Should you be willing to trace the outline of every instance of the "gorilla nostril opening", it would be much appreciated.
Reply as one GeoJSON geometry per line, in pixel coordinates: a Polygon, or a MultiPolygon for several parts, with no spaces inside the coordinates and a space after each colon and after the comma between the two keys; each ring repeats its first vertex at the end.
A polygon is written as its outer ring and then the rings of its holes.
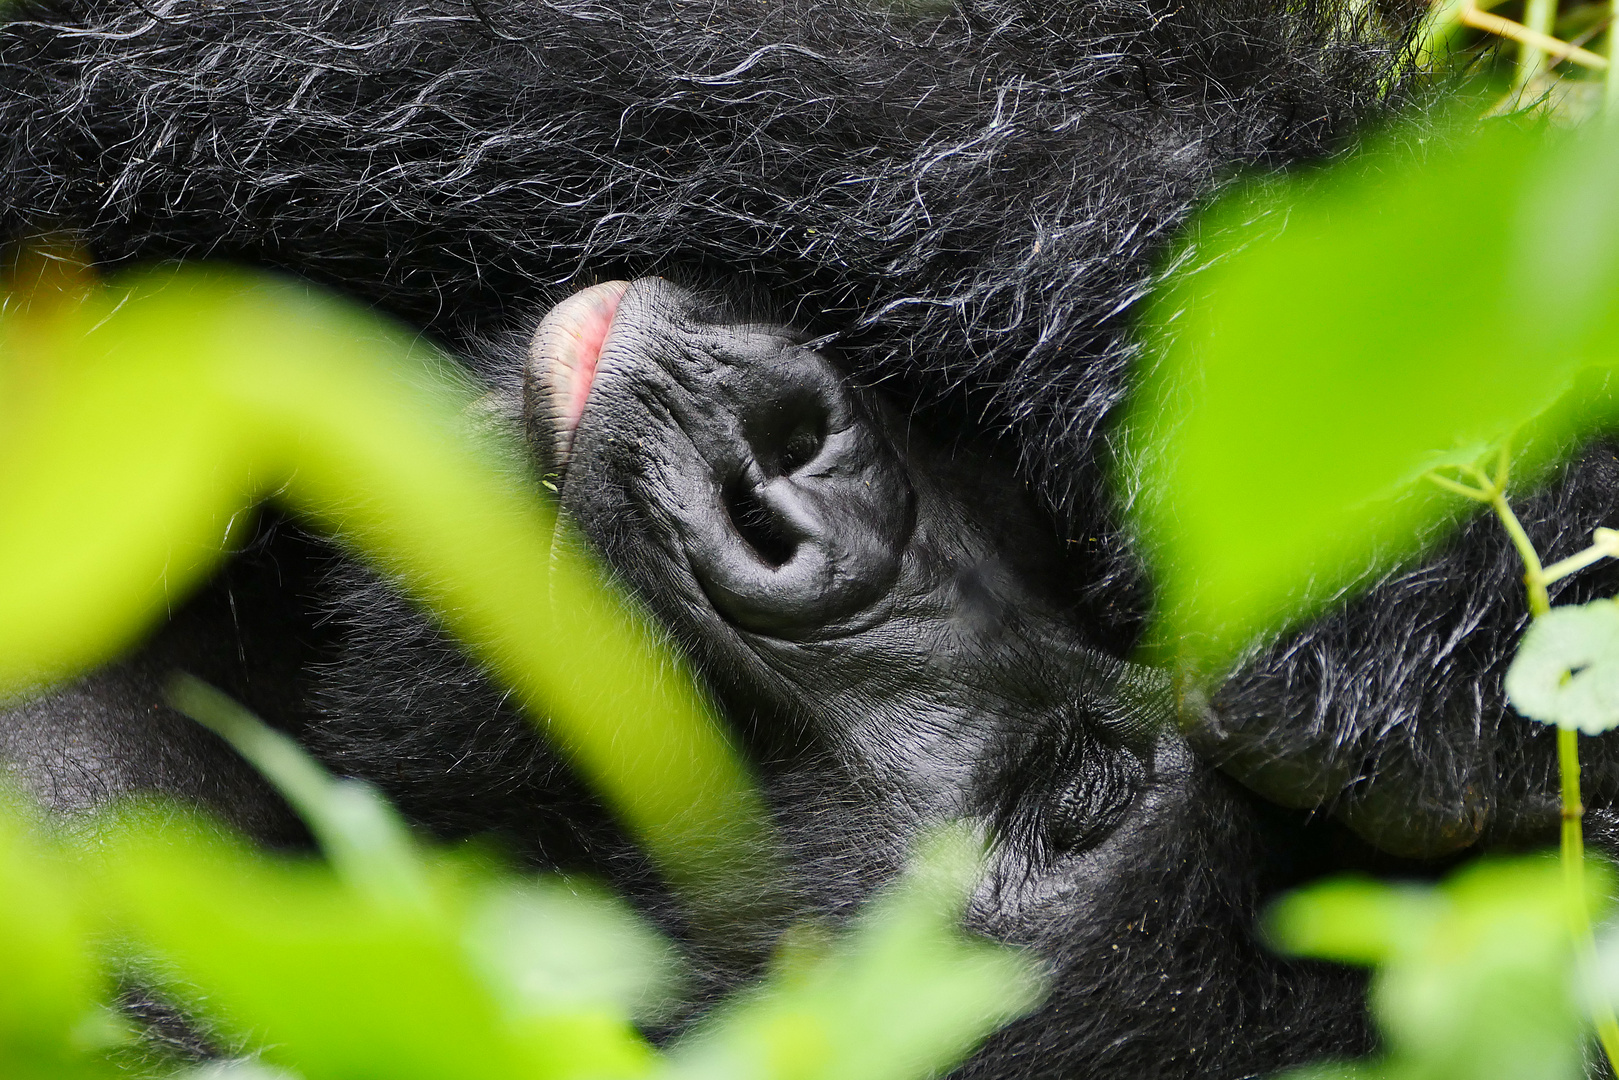
{"type": "Polygon", "coordinates": [[[755,552],[763,562],[773,568],[779,568],[789,561],[797,551],[798,543],[782,529],[780,520],[759,498],[757,492],[744,481],[738,480],[726,490],[724,500],[729,517],[738,534],[755,552]]]}

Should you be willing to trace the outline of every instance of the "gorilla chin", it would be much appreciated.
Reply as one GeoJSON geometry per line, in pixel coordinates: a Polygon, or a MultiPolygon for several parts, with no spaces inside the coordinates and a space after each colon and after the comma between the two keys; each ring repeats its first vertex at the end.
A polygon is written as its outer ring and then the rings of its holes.
{"type": "Polygon", "coordinates": [[[553,470],[566,514],[625,586],[653,610],[697,663],[760,766],[792,855],[804,912],[837,915],[894,869],[919,827],[963,815],[982,822],[994,841],[991,871],[975,896],[969,921],[984,934],[1034,947],[1051,964],[1055,990],[1044,1010],[999,1034],[962,1069],[966,1076],[1241,1075],[1367,1046],[1358,976],[1335,968],[1280,960],[1257,941],[1252,913],[1285,880],[1308,837],[1192,758],[1174,724],[1168,683],[1157,671],[1111,658],[1089,641],[1063,577],[1060,546],[1008,464],[950,452],[844,377],[832,359],[784,327],[742,321],[721,303],[656,278],[600,284],[563,301],[539,325],[523,370],[521,416],[537,457],[553,470]]]}

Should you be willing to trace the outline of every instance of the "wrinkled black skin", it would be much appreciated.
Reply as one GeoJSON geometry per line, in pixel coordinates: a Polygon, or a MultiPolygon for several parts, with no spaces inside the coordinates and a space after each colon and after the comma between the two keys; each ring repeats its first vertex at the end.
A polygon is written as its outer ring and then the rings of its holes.
{"type": "MultiPolygon", "coordinates": [[[[1338,4],[1224,0],[1175,5],[1113,0],[987,3],[944,9],[833,4],[409,0],[138,4],[63,1],[12,5],[0,50],[0,237],[73,230],[109,269],[139,259],[221,256],[302,273],[390,311],[470,356],[583,275],[740,279],[771,321],[835,336],[854,386],[883,381],[892,403],[863,405],[906,466],[923,515],[929,493],[1011,487],[984,442],[995,440],[1033,496],[1016,529],[981,538],[1001,566],[963,592],[1004,613],[996,590],[1021,581],[1100,677],[1131,654],[1148,604],[1102,478],[1111,416],[1128,390],[1129,320],[1177,226],[1240,169],[1274,167],[1331,153],[1390,99],[1378,88],[1400,80],[1404,14],[1353,30],[1338,4]]],[[[1336,863],[1340,834],[1266,808],[1225,776],[1287,807],[1323,808],[1390,852],[1426,856],[1550,836],[1549,742],[1502,707],[1498,678],[1524,617],[1516,560],[1494,524],[1480,520],[1441,554],[1254,659],[1185,720],[1197,759],[1175,773],[1148,752],[1092,734],[1090,722],[987,683],[974,689],[1008,710],[1002,742],[951,780],[884,771],[899,824],[874,827],[833,783],[866,746],[843,717],[825,732],[760,682],[717,687],[768,776],[807,865],[826,865],[824,904],[847,905],[885,870],[918,802],[931,812],[953,799],[996,821],[1047,886],[982,905],[982,925],[1043,940],[1067,966],[1047,1018],[999,1039],[1000,1053],[1023,1045],[1033,1071],[1238,1074],[1365,1038],[1343,974],[1281,965],[1254,946],[1250,920],[1266,891],[1336,863]]],[[[151,699],[157,672],[181,659],[350,765],[388,781],[424,820],[450,832],[505,826],[537,861],[613,863],[614,841],[589,797],[517,727],[470,744],[490,693],[428,629],[371,586],[339,589],[302,565],[305,540],[279,529],[145,652],[9,724],[5,752],[66,808],[147,784],[202,796],[270,838],[298,835],[215,742],[190,734],[151,699]],[[367,708],[377,683],[393,686],[390,737],[367,708]]],[[[1600,448],[1523,509],[1531,533],[1553,559],[1615,516],[1614,457],[1600,448]]],[[[722,647],[622,556],[624,537],[596,537],[696,653],[722,647]]],[[[1586,751],[1594,830],[1609,832],[1619,757],[1609,745],[1586,751]]],[[[1031,660],[991,651],[957,657],[981,680],[1031,660]]],[[[1561,601],[1616,589],[1601,568],[1569,582],[1561,601]]]]}

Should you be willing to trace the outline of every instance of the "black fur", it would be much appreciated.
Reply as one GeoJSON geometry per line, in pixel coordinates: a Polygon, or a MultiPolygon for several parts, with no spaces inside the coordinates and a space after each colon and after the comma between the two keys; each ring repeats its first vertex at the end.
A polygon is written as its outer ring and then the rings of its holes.
{"type": "MultiPolygon", "coordinates": [[[[1007,435],[1071,537],[1095,624],[1122,654],[1138,632],[1146,598],[1100,483],[1108,417],[1127,389],[1128,319],[1173,228],[1234,173],[1318,156],[1343,143],[1355,122],[1382,113],[1400,80],[1407,11],[1336,2],[1067,0],[938,8],[900,3],[513,3],[430,0],[138,4],[19,2],[0,36],[0,237],[75,229],[109,265],[137,258],[224,256],[293,269],[375,302],[459,346],[496,331],[579,277],[656,272],[740,274],[790,321],[834,334],[861,379],[892,379],[911,400],[948,398],[962,429],[1007,435]]],[[[1207,725],[1206,745],[1252,783],[1295,804],[1329,805],[1380,843],[1415,853],[1451,850],[1483,835],[1532,835],[1545,817],[1508,806],[1501,829],[1490,820],[1521,784],[1506,765],[1529,736],[1503,720],[1495,680],[1520,615],[1510,557],[1484,527],[1477,582],[1428,591],[1428,570],[1378,595],[1416,599],[1299,640],[1216,700],[1229,716],[1207,725]],[[1469,590],[1468,644],[1412,609],[1469,590]],[[1365,803],[1370,777],[1397,770],[1411,783],[1381,785],[1384,809],[1365,803]],[[1414,718],[1439,713],[1438,739],[1423,740],[1414,718]]],[[[1599,523],[1611,489],[1588,481],[1563,525],[1577,533],[1599,523]]]]}
{"type": "MultiPolygon", "coordinates": [[[[901,377],[914,395],[950,394],[976,428],[1013,434],[1026,468],[1083,538],[1098,536],[1100,433],[1122,394],[1133,349],[1123,330],[1171,230],[1239,169],[1276,167],[1339,147],[1354,122],[1382,108],[1382,88],[1398,74],[1405,11],[1352,15],[1346,0],[975,2],[956,7],[832,0],[632,0],[628,3],[425,0],[22,4],[0,39],[1,235],[64,227],[81,231],[102,259],[221,256],[285,266],[371,300],[458,345],[567,281],[709,267],[750,276],[785,301],[785,320],[833,332],[863,378],[901,377]]],[[[1117,587],[1133,573],[1118,544],[1098,539],[1093,580],[1124,641],[1141,614],[1117,587]]]]}
{"type": "MultiPolygon", "coordinates": [[[[0,234],[10,242],[67,229],[110,269],[136,259],[226,257],[305,274],[391,312],[472,355],[575,282],[655,273],[740,283],[772,316],[833,338],[859,383],[877,383],[964,445],[1003,437],[1069,541],[1067,571],[1091,640],[1124,656],[1137,636],[1147,600],[1102,484],[1109,424],[1136,352],[1127,327],[1177,226],[1234,175],[1328,155],[1399,95],[1410,10],[1327,0],[1073,0],[932,4],[754,0],[324,0],[14,2],[0,36],[0,234]]],[[[1363,850],[1334,827],[1266,808],[1205,764],[1187,763],[1166,803],[1079,878],[1108,886],[1021,896],[1012,919],[991,895],[974,912],[983,929],[1041,945],[1060,973],[1050,1011],[1003,1034],[967,1070],[974,1075],[1242,1075],[1368,1042],[1353,975],[1269,957],[1251,930],[1264,895],[1363,850]]],[[[1489,523],[1478,524],[1437,561],[1393,575],[1370,597],[1260,656],[1213,696],[1215,713],[1192,718],[1196,746],[1244,783],[1291,807],[1327,807],[1375,842],[1406,854],[1441,855],[1483,838],[1534,840],[1550,825],[1545,740],[1504,713],[1497,679],[1521,615],[1510,551],[1489,523]]],[[[449,833],[499,826],[541,861],[633,861],[589,800],[521,726],[484,723],[500,711],[491,691],[430,631],[351,581],[328,627],[305,636],[339,652],[314,674],[314,701],[348,725],[328,755],[389,783],[422,819],[449,833]],[[404,740],[366,719],[400,699],[424,723],[404,740]]],[[[979,810],[1036,861],[1103,850],[1083,826],[1147,797],[1128,761],[1075,778],[1067,763],[1108,759],[1071,730],[1009,735],[979,810]]],[[[824,910],[843,911],[892,865],[892,855],[814,757],[777,746],[766,770],[824,910]]],[[[1613,510],[1619,480],[1601,449],[1526,515],[1553,558],[1613,510]]],[[[273,715],[281,695],[273,646],[241,648],[237,692],[273,715]]],[[[1619,793],[1609,754],[1593,770],[1598,801],[1619,793]]],[[[117,674],[142,693],[145,658],[117,674]]],[[[1609,579],[1585,574],[1566,595],[1586,595],[1609,579]]],[[[280,716],[291,727],[310,720],[296,705],[280,716]]]]}

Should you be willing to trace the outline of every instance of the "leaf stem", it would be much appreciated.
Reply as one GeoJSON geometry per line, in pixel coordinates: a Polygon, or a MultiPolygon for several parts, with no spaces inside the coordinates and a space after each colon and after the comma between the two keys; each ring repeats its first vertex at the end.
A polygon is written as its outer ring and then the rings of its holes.
{"type": "Polygon", "coordinates": [[[1546,573],[1536,549],[1506,500],[1504,492],[1504,484],[1490,483],[1489,488],[1489,502],[1504,526],[1526,568],[1524,577],[1531,616],[1537,618],[1549,612],[1550,606],[1546,573]]]}
{"type": "MultiPolygon", "coordinates": [[[[1581,798],[1577,729],[1558,727],[1558,754],[1561,783],[1562,811],[1560,856],[1563,869],[1569,927],[1575,943],[1578,964],[1588,977],[1597,969],[1596,951],[1585,885],[1582,821],[1584,809],[1581,798]]],[[[1619,1073],[1619,1022],[1606,996],[1597,995],[1593,1004],[1593,1018],[1598,1038],[1610,1065],[1619,1073]]]]}
{"type": "Polygon", "coordinates": [[[1548,54],[1541,39],[1550,37],[1556,14],[1556,0],[1527,0],[1524,13],[1523,24],[1535,38],[1521,41],[1517,65],[1516,83],[1520,87],[1527,87],[1540,72],[1548,54]]]}
{"type": "MultiPolygon", "coordinates": [[[[1564,877],[1566,916],[1574,945],[1577,964],[1589,983],[1596,968],[1596,950],[1585,885],[1582,821],[1584,811],[1581,793],[1577,729],[1559,727],[1557,733],[1561,799],[1560,860],[1564,877]]],[[[1528,603],[1532,617],[1537,619],[1550,611],[1548,580],[1554,580],[1543,566],[1538,553],[1505,497],[1506,475],[1503,467],[1493,480],[1474,474],[1524,563],[1528,603]]],[[[1598,1039],[1611,1067],[1619,1074],[1619,1022],[1607,998],[1598,995],[1592,1006],[1593,1020],[1598,1039]]],[[[1568,565],[1577,561],[1579,555],[1553,565],[1561,577],[1568,565]]]]}
{"type": "Polygon", "coordinates": [[[1543,579],[1549,585],[1605,558],[1619,556],[1619,532],[1604,528],[1597,528],[1593,534],[1593,543],[1585,549],[1545,568],[1542,572],[1543,579]]]}
{"type": "Polygon", "coordinates": [[[1491,502],[1491,497],[1489,493],[1481,489],[1464,484],[1435,472],[1430,472],[1425,474],[1426,479],[1443,489],[1474,501],[1483,502],[1491,502]]]}

